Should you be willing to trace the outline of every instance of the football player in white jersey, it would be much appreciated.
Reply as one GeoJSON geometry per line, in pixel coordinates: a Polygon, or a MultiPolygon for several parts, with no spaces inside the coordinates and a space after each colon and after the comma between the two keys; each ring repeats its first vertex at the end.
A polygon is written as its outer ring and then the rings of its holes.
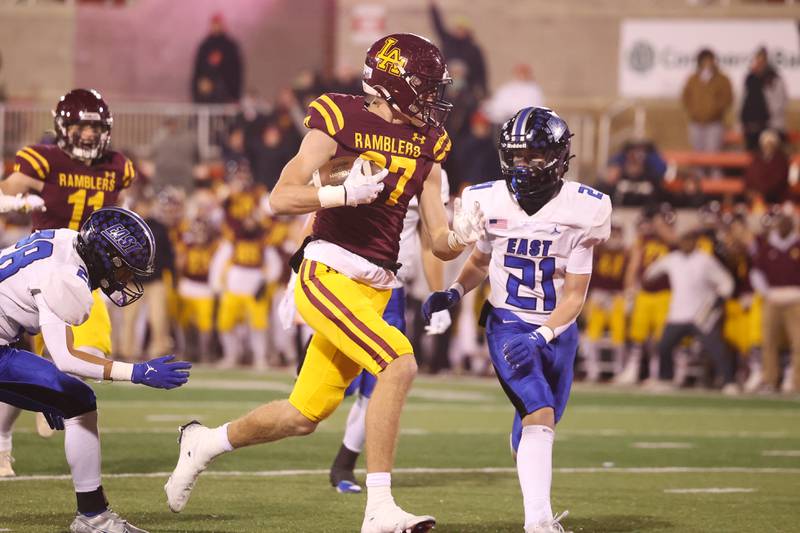
{"type": "Polygon", "coordinates": [[[469,187],[462,195],[462,205],[470,206],[477,202],[486,217],[485,232],[450,290],[431,294],[423,306],[425,316],[452,306],[489,276],[491,292],[483,314],[491,357],[498,379],[516,410],[515,430],[512,434],[524,504],[526,533],[563,532],[559,517],[553,517],[550,500],[554,430],[565,409],[573,379],[573,369],[578,343],[576,320],[582,309],[592,270],[593,247],[609,238],[611,207],[609,197],[582,184],[563,180],[570,157],[570,132],[565,121],[549,108],[529,107],[521,110],[502,126],[499,147],[503,179],[469,187]]]}
{"type": "MultiPolygon", "coordinates": [[[[383,318],[391,325],[406,333],[406,322],[405,317],[406,303],[405,286],[412,282],[416,271],[422,269],[430,290],[438,290],[443,288],[443,263],[434,257],[427,242],[420,238],[420,227],[419,201],[415,196],[410,202],[404,219],[400,239],[398,262],[402,265],[396,275],[403,286],[393,289],[391,297],[383,313],[383,318]]],[[[344,393],[348,396],[357,393],[356,399],[348,415],[343,441],[331,467],[329,479],[332,486],[340,493],[360,493],[362,489],[355,479],[355,465],[364,445],[366,429],[365,421],[368,403],[376,383],[376,377],[363,370],[344,393]]],[[[425,328],[429,335],[443,334],[450,326],[452,321],[449,311],[445,309],[434,313],[425,328]]],[[[449,185],[446,172],[442,169],[442,202],[446,205],[449,201],[449,185]]]]}
{"type": "Polygon", "coordinates": [[[78,232],[67,229],[41,230],[0,251],[0,401],[28,410],[44,413],[52,428],[65,430],[65,452],[71,472],[77,500],[77,513],[70,527],[72,533],[140,533],[144,532],[121,518],[109,508],[101,485],[100,450],[95,394],[87,384],[69,374],[97,380],[129,381],[157,388],[172,389],[188,381],[189,363],[171,362],[172,355],[137,364],[113,361],[78,350],[73,346],[71,326],[81,324],[87,319],[93,303],[92,290],[99,288],[117,305],[124,306],[141,297],[143,289],[139,280],[152,273],[155,248],[152,233],[144,221],[135,213],[111,206],[93,212],[78,232]],[[24,332],[41,334],[54,363],[32,353],[11,347],[24,332]]]}

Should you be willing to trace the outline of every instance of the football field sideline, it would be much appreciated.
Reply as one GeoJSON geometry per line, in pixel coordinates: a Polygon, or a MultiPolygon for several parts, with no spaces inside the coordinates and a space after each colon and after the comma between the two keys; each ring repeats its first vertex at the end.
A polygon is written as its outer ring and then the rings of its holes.
{"type": "MultiPolygon", "coordinates": [[[[700,474],[706,473],[763,474],[800,474],[800,468],[789,467],[785,468],[769,467],[678,467],[559,467],[553,468],[554,473],[563,474],[609,474],[613,473],[626,474],[700,474]]],[[[283,470],[239,471],[212,471],[203,473],[202,477],[232,478],[241,477],[284,477],[328,475],[330,469],[287,469],[283,470]]],[[[517,470],[513,467],[440,468],[415,468],[397,468],[392,471],[396,474],[435,474],[439,475],[454,474],[516,474],[517,470]]],[[[0,483],[34,481],[71,480],[69,475],[24,475],[0,479],[0,483]]],[[[172,472],[143,472],[139,473],[119,473],[103,474],[103,478],[167,478],[172,472]]],[[[364,469],[356,469],[356,473],[362,475],[366,473],[364,469]]]]}

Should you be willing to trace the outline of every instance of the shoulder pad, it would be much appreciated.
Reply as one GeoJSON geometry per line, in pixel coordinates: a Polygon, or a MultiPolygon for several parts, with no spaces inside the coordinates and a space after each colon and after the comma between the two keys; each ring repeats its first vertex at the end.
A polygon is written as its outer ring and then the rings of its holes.
{"type": "Polygon", "coordinates": [[[79,325],[86,321],[88,317],[93,304],[93,298],[88,283],[88,275],[83,265],[68,264],[55,271],[47,278],[42,286],[42,296],[49,307],[61,320],[71,325],[79,325]]]}
{"type": "Polygon", "coordinates": [[[346,101],[347,95],[342,95],[334,93],[326,93],[317,98],[309,104],[307,115],[304,121],[304,125],[310,129],[318,129],[333,137],[345,128],[345,119],[342,107],[347,108],[352,102],[346,101]]]}
{"type": "Polygon", "coordinates": [[[22,148],[16,154],[13,169],[16,172],[20,172],[28,176],[45,180],[50,173],[49,151],[52,147],[45,145],[31,145],[22,148]]]}

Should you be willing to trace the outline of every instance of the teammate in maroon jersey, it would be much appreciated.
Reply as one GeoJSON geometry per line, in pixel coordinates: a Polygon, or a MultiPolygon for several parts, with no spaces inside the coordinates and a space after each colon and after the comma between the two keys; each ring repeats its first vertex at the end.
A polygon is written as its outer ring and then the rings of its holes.
{"type": "Polygon", "coordinates": [[[442,126],[451,107],[441,96],[450,81],[441,52],[429,41],[413,34],[393,34],[376,41],[368,51],[363,76],[364,96],[324,94],[310,104],[305,124],[309,129],[296,156],[285,166],[269,201],[276,214],[317,213],[312,236],[305,242],[295,294],[298,310],[315,332],[290,399],[264,405],[237,420],[213,430],[192,422],[182,429],[180,459],[165,488],[171,510],[178,512],[186,505],[196,478],[217,455],[233,449],[309,433],[338,406],[350,381],[364,368],[379,377],[367,412],[366,431],[368,498],[361,533],[426,532],[436,523],[432,516],[414,516],[395,505],[390,486],[401,408],[417,370],[410,341],[381,317],[396,281],[398,242],[409,199],[419,195],[423,226],[429,234],[434,254],[445,261],[454,258],[483,231],[483,216],[478,205],[456,208],[454,230],[450,230],[441,197],[441,166],[452,144],[442,126]],[[334,157],[349,155],[371,160],[385,169],[373,176],[366,175],[358,159],[343,185],[317,187],[307,184],[313,172],[334,157]]]}
{"type": "MultiPolygon", "coordinates": [[[[75,89],[62,96],[53,112],[57,145],[37,144],[24,147],[17,152],[12,173],[0,183],[0,211],[10,203],[18,203],[17,209],[33,209],[32,221],[34,230],[67,228],[77,230],[93,212],[103,207],[116,205],[121,191],[130,185],[135,175],[132,162],[123,155],[110,149],[113,120],[110,108],[96,90],[75,89]]],[[[109,316],[99,290],[93,292],[94,303],[88,320],[79,326],[72,326],[73,345],[80,350],[102,357],[111,354],[111,325],[109,316]]],[[[0,406],[0,442],[5,432],[9,435],[19,410],[4,404],[0,406]]],[[[42,436],[51,436],[52,432],[41,416],[37,415],[37,428],[42,436]]],[[[43,345],[38,336],[34,341],[36,351],[41,353],[43,345]]]]}

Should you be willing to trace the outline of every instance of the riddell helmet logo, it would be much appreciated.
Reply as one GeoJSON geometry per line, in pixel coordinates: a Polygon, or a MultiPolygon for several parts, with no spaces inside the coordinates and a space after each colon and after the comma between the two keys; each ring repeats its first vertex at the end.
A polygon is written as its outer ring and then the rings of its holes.
{"type": "Polygon", "coordinates": [[[402,57],[400,49],[395,46],[397,39],[391,38],[387,38],[383,46],[376,56],[378,60],[377,69],[384,71],[392,75],[400,77],[404,72],[404,68],[407,63],[407,58],[402,57]]]}
{"type": "Polygon", "coordinates": [[[131,235],[129,230],[120,223],[118,223],[102,231],[101,233],[112,242],[119,251],[123,253],[128,253],[142,248],[141,244],[131,235]]]}

